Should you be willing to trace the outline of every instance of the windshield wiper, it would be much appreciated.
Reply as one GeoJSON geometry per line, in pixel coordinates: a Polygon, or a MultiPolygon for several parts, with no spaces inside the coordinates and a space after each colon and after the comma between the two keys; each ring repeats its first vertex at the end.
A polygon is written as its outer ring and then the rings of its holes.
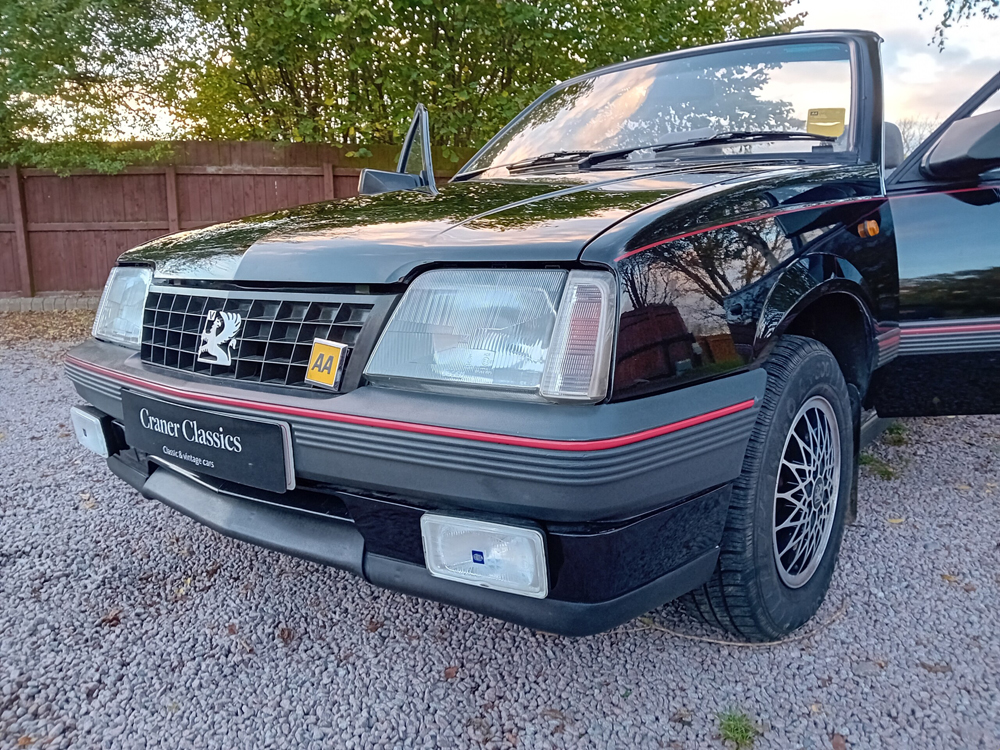
{"type": "Polygon", "coordinates": [[[596,164],[624,157],[633,152],[647,149],[659,153],[671,150],[734,143],[780,140],[813,140],[827,142],[833,142],[838,139],[834,136],[815,134],[802,131],[728,131],[709,136],[649,145],[629,147],[591,153],[577,163],[580,169],[588,169],[596,164]]]}
{"type": "Polygon", "coordinates": [[[491,166],[469,171],[455,176],[454,180],[466,179],[494,169],[505,168],[509,170],[522,169],[558,162],[568,157],[587,157],[596,152],[592,150],[559,150],[545,153],[510,163],[491,166]]]}

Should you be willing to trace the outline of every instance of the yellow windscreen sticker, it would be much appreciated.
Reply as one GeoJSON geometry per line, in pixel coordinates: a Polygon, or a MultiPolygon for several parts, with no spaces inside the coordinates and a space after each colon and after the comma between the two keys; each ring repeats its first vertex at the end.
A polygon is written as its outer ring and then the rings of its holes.
{"type": "Polygon", "coordinates": [[[811,134],[839,137],[843,134],[845,127],[846,112],[845,108],[820,108],[808,110],[807,132],[811,134]]]}

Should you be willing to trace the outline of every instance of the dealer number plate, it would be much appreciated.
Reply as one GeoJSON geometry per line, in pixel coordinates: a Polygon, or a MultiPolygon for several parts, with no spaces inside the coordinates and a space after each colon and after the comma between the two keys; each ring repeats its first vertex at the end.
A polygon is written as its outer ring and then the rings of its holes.
{"type": "Polygon", "coordinates": [[[278,493],[294,488],[294,470],[291,460],[289,429],[286,423],[238,417],[173,404],[123,389],[122,398],[126,439],[129,444],[154,458],[191,472],[210,476],[278,493]]]}

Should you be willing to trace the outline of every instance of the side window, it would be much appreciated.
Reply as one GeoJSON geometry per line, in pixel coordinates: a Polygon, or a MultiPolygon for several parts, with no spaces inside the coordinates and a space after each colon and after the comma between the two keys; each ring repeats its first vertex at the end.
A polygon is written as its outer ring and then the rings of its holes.
{"type": "Polygon", "coordinates": [[[434,195],[437,191],[433,171],[430,142],[429,116],[425,107],[421,104],[417,104],[414,114],[397,166],[397,173],[418,177],[418,187],[426,188],[434,195]]]}
{"type": "Polygon", "coordinates": [[[423,139],[419,128],[418,128],[409,149],[403,171],[409,174],[421,174],[425,168],[425,161],[423,150],[423,139]]]}

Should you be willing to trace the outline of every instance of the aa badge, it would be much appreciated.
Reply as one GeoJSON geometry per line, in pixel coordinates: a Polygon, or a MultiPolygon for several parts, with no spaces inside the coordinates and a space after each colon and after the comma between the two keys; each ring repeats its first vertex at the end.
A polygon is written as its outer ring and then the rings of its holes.
{"type": "Polygon", "coordinates": [[[346,354],[347,345],[318,338],[313,340],[305,381],[312,384],[335,390],[339,388],[346,354]]]}

